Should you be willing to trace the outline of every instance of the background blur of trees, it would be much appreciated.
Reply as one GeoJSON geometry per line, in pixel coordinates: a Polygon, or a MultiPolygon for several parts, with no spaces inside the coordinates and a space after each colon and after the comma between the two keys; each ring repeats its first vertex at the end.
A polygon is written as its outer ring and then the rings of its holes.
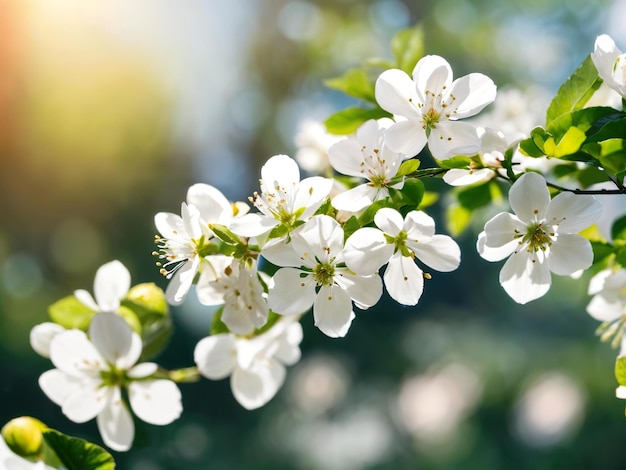
{"type": "MultiPolygon", "coordinates": [[[[61,431],[100,443],[95,424],[74,425],[40,391],[36,378],[51,365],[29,349],[29,328],[47,319],[47,305],[79,288],[91,289],[96,268],[112,259],[120,259],[133,273],[133,283],[152,282],[165,286],[151,259],[154,213],[179,210],[189,184],[202,181],[216,186],[232,199],[243,200],[257,188],[258,168],[270,155],[295,152],[294,137],[304,119],[321,119],[352,102],[321,83],[370,57],[389,57],[389,40],[399,30],[420,22],[424,28],[427,53],[441,54],[451,62],[456,77],[476,70],[491,76],[500,87],[539,85],[552,92],[592,49],[596,35],[608,32],[625,48],[626,0],[543,0],[340,0],[303,1],[123,0],[0,0],[0,365],[0,424],[18,415],[32,415],[61,431]]],[[[586,315],[586,282],[557,278],[549,295],[524,307],[514,304],[496,283],[499,266],[481,261],[474,250],[475,232],[460,236],[464,257],[459,271],[434,277],[416,308],[403,308],[385,301],[358,316],[345,340],[331,340],[312,327],[311,317],[304,318],[303,361],[290,370],[286,384],[273,401],[254,413],[243,410],[232,398],[227,381],[183,385],[184,415],[165,429],[139,423],[135,446],[129,454],[115,454],[120,469],[145,470],[192,468],[229,469],[375,469],[626,468],[624,403],[614,398],[613,360],[616,353],[593,336],[596,322],[586,315]]],[[[176,332],[160,361],[168,368],[192,365],[194,344],[209,331],[209,315],[190,295],[189,303],[173,311],[176,332]]]]}

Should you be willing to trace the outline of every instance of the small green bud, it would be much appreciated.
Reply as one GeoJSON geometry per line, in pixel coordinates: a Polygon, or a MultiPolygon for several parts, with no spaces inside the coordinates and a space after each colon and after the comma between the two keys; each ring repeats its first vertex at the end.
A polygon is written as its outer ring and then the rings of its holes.
{"type": "Polygon", "coordinates": [[[169,312],[168,305],[163,290],[153,283],[143,283],[135,286],[130,289],[126,297],[126,299],[135,305],[141,307],[144,311],[138,312],[138,316],[142,316],[145,311],[154,314],[157,313],[163,315],[167,315],[169,312]]]}
{"type": "Polygon", "coordinates": [[[42,431],[48,428],[42,422],[37,419],[30,417],[18,417],[5,424],[1,431],[3,438],[10,449],[16,454],[22,457],[33,457],[41,454],[43,443],[43,436],[42,431]]]}

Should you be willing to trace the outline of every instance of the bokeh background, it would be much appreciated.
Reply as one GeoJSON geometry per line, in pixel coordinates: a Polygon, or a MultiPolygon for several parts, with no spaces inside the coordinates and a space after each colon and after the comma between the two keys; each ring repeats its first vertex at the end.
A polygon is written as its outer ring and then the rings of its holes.
{"type": "MultiPolygon", "coordinates": [[[[132,271],[133,283],[154,282],[166,287],[152,260],[153,215],[160,211],[178,212],[190,183],[212,183],[233,200],[243,200],[256,189],[260,165],[273,154],[296,152],[295,136],[306,119],[321,120],[352,102],[321,83],[372,57],[390,57],[389,40],[399,30],[420,22],[424,27],[427,52],[443,55],[452,63],[456,77],[476,70],[488,74],[501,88],[541,86],[549,95],[592,49],[596,35],[606,32],[626,48],[626,0],[423,0],[267,0],[261,1],[171,0],[0,0],[0,417],[0,424],[19,415],[33,415],[63,432],[101,443],[94,421],[81,426],[68,421],[37,387],[38,375],[52,366],[29,349],[28,334],[32,326],[47,319],[47,306],[78,288],[91,289],[96,268],[112,259],[119,259],[132,271]]],[[[459,271],[434,276],[416,308],[401,308],[387,300],[359,315],[345,339],[330,340],[313,327],[311,317],[304,317],[303,360],[290,370],[285,386],[266,407],[248,413],[233,400],[227,380],[182,385],[185,412],[180,420],[163,428],[138,423],[135,447],[128,454],[115,454],[119,469],[331,469],[613,469],[626,468],[624,403],[614,398],[614,351],[593,336],[597,323],[586,314],[586,281],[557,278],[549,295],[524,307],[513,304],[497,283],[498,266],[480,260],[473,245],[482,220],[459,238],[464,257],[459,271]]],[[[176,332],[159,360],[167,368],[190,366],[196,342],[208,333],[210,314],[194,301],[194,293],[183,307],[172,310],[176,332]]]]}

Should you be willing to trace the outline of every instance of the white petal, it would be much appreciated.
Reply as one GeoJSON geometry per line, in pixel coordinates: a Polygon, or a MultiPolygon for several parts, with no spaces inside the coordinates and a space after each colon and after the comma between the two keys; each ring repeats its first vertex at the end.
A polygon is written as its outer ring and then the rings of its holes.
{"type": "Polygon", "coordinates": [[[110,363],[115,364],[121,359],[125,358],[131,350],[133,339],[132,337],[133,333],[130,327],[123,318],[115,314],[107,312],[103,312],[94,316],[89,327],[89,333],[91,341],[101,355],[110,363]]]}
{"type": "Polygon", "coordinates": [[[116,451],[126,451],[131,448],[134,437],[134,423],[131,415],[121,397],[119,389],[117,387],[109,398],[107,405],[97,418],[97,425],[105,445],[116,451]]]}
{"type": "Polygon", "coordinates": [[[543,219],[550,200],[549,190],[548,190],[545,179],[540,175],[532,171],[521,176],[512,186],[509,192],[509,202],[513,210],[517,216],[523,223],[527,224],[543,219]]]}
{"type": "MultiPolygon", "coordinates": [[[[296,321],[288,326],[284,334],[279,339],[278,347],[274,353],[274,357],[286,365],[292,365],[300,361],[301,353],[299,346],[303,338],[303,330],[301,324],[296,321]]],[[[285,317],[288,318],[295,318],[293,317],[285,317]]]]}
{"type": "Polygon", "coordinates": [[[52,340],[50,344],[50,358],[53,364],[59,369],[66,373],[76,377],[90,376],[99,374],[99,371],[106,366],[106,361],[89,340],[84,332],[79,330],[67,330],[56,335],[52,340]]]}
{"type": "Polygon", "coordinates": [[[564,192],[557,195],[549,204],[546,213],[546,220],[549,224],[558,223],[558,233],[577,233],[585,229],[590,226],[598,220],[602,212],[602,205],[598,202],[596,198],[590,195],[578,195],[568,192],[564,192]]]}
{"type": "Polygon", "coordinates": [[[368,275],[364,276],[351,274],[344,269],[335,275],[335,282],[343,289],[347,292],[350,297],[355,303],[358,308],[364,310],[376,304],[382,295],[383,291],[382,280],[378,274],[368,275]]]}
{"type": "Polygon", "coordinates": [[[182,304],[189,292],[193,283],[194,278],[198,271],[201,262],[199,257],[195,256],[192,260],[186,261],[184,265],[177,269],[174,275],[167,286],[165,294],[169,304],[175,306],[182,304]]]}
{"type": "MultiPolygon", "coordinates": [[[[510,254],[519,246],[520,235],[523,236],[526,232],[526,226],[515,216],[509,213],[502,212],[491,218],[485,225],[485,246],[489,248],[501,248],[503,256],[499,260],[510,254]]],[[[494,261],[492,258],[490,261],[494,261]]]]}
{"type": "Polygon", "coordinates": [[[315,299],[313,310],[315,324],[323,333],[332,338],[343,337],[347,334],[352,321],[355,317],[352,308],[352,303],[349,294],[338,286],[323,286],[318,293],[315,299]]]}
{"type": "Polygon", "coordinates": [[[353,271],[359,274],[368,275],[377,272],[380,267],[388,262],[395,247],[387,242],[382,231],[372,227],[366,227],[358,230],[351,235],[346,241],[344,252],[344,260],[347,266],[353,271]]]}
{"type": "Polygon", "coordinates": [[[207,337],[199,341],[194,350],[194,360],[201,374],[206,377],[213,380],[219,380],[224,378],[231,374],[235,366],[237,350],[234,336],[229,334],[221,334],[207,337]]]}
{"type": "Polygon", "coordinates": [[[333,186],[333,180],[328,178],[318,177],[310,177],[301,181],[295,192],[293,206],[293,212],[297,212],[304,209],[302,213],[299,217],[300,220],[305,220],[313,215],[326,199],[328,197],[333,186]]]}
{"type": "Polygon", "coordinates": [[[281,239],[273,239],[263,246],[262,253],[263,257],[276,266],[286,267],[284,266],[299,267],[303,265],[302,261],[299,254],[294,251],[293,244],[286,238],[281,239]]]}
{"type": "Polygon", "coordinates": [[[495,176],[495,172],[488,168],[484,168],[475,170],[457,169],[451,169],[446,172],[443,177],[444,182],[452,186],[464,186],[487,181],[491,179],[495,176]]]}
{"type": "Polygon", "coordinates": [[[165,425],[171,423],[180,416],[182,412],[181,395],[180,391],[176,384],[169,380],[151,380],[147,381],[132,381],[128,388],[130,405],[134,413],[142,420],[148,423],[156,425],[165,425]]]}
{"type": "Polygon", "coordinates": [[[223,289],[215,281],[226,276],[225,272],[232,265],[234,258],[229,256],[221,255],[213,255],[205,257],[202,267],[203,268],[196,286],[196,292],[199,302],[204,305],[218,305],[224,303],[223,289]]]}
{"type": "Polygon", "coordinates": [[[344,139],[331,146],[328,150],[328,155],[330,163],[336,171],[342,174],[357,177],[364,177],[362,170],[363,155],[361,150],[362,144],[353,139],[344,139]]]}
{"type": "Polygon", "coordinates": [[[606,281],[613,273],[612,269],[608,268],[600,271],[591,278],[589,283],[588,292],[589,295],[593,295],[598,293],[604,289],[605,283],[606,281]]]}
{"type": "Polygon", "coordinates": [[[280,223],[277,219],[258,213],[250,213],[234,219],[230,226],[230,230],[238,235],[249,237],[256,237],[268,232],[280,223]]]}
{"type": "Polygon", "coordinates": [[[107,398],[112,389],[107,387],[103,387],[99,381],[94,380],[83,382],[80,387],[76,387],[72,394],[65,398],[62,407],[63,413],[71,420],[78,423],[86,422],[92,419],[102,412],[107,404],[107,398]]]}
{"type": "Polygon", "coordinates": [[[77,299],[80,302],[87,307],[97,313],[100,309],[98,305],[91,295],[88,291],[82,289],[74,290],[74,295],[77,299]]]}
{"type": "Polygon", "coordinates": [[[550,270],[556,274],[561,275],[569,275],[579,270],[584,270],[590,267],[593,261],[593,253],[590,241],[581,236],[573,234],[559,234],[557,239],[550,248],[548,259],[550,270]]]}
{"type": "Polygon", "coordinates": [[[198,208],[203,223],[220,224],[228,226],[233,217],[233,211],[231,203],[228,200],[218,189],[210,185],[202,183],[193,184],[188,190],[187,195],[187,203],[193,205],[198,208]]]}
{"type": "Polygon", "coordinates": [[[83,380],[64,373],[58,369],[52,369],[41,374],[38,381],[40,387],[47,397],[57,405],[62,406],[66,399],[81,388],[83,383],[83,380]]]}
{"type": "Polygon", "coordinates": [[[434,219],[422,211],[413,210],[407,214],[404,220],[404,229],[406,232],[409,239],[422,240],[422,239],[434,236],[435,232],[435,224],[434,219]]]}
{"type": "Polygon", "coordinates": [[[395,237],[404,229],[404,220],[401,215],[397,210],[390,208],[382,208],[377,211],[374,218],[374,221],[377,227],[385,233],[395,237]]]}
{"type": "Polygon", "coordinates": [[[128,292],[131,286],[131,275],[127,268],[118,260],[114,260],[101,266],[97,271],[94,283],[94,292],[96,301],[101,311],[115,312],[119,307],[120,301],[128,292]]]}
{"type": "Polygon", "coordinates": [[[290,157],[286,155],[275,155],[267,160],[261,169],[261,188],[263,193],[274,193],[275,182],[288,192],[293,191],[300,180],[300,173],[297,163],[290,157]]]}
{"type": "Polygon", "coordinates": [[[616,398],[625,399],[626,399],[626,386],[621,385],[616,388],[616,398]]]}
{"type": "Polygon", "coordinates": [[[127,376],[130,378],[136,378],[134,379],[144,378],[148,377],[154,374],[158,370],[158,366],[156,363],[146,362],[137,365],[133,367],[128,371],[127,376]]]}
{"type": "Polygon", "coordinates": [[[589,314],[596,320],[604,322],[608,321],[612,322],[620,318],[624,313],[624,309],[621,302],[615,302],[599,294],[593,297],[586,309],[589,314]]]}
{"type": "Polygon", "coordinates": [[[398,121],[390,127],[385,135],[385,142],[392,151],[409,156],[416,156],[423,150],[428,140],[423,122],[416,120],[398,121]]]}
{"type": "Polygon", "coordinates": [[[378,78],[375,85],[375,96],[378,103],[383,109],[393,114],[409,117],[418,120],[421,116],[418,106],[419,101],[414,81],[404,71],[397,69],[390,69],[382,73],[378,78]]]}
{"type": "Polygon", "coordinates": [[[451,86],[449,94],[457,99],[454,105],[456,108],[452,117],[455,119],[460,119],[475,115],[495,100],[497,89],[493,81],[488,77],[479,73],[472,73],[454,81],[451,86]]]}
{"type": "Polygon", "coordinates": [[[185,232],[192,239],[197,239],[201,237],[205,232],[201,224],[200,218],[200,214],[199,210],[195,206],[191,204],[187,204],[183,202],[181,205],[181,215],[185,232]]]}
{"type": "Polygon", "coordinates": [[[50,358],[50,344],[53,338],[58,334],[65,331],[65,328],[56,323],[50,322],[44,322],[33,327],[30,332],[30,343],[32,348],[40,355],[47,358],[50,358]]]}
{"type": "Polygon", "coordinates": [[[338,210],[343,210],[357,212],[367,207],[377,200],[384,198],[388,195],[388,191],[380,188],[376,188],[368,184],[362,184],[338,194],[332,200],[332,205],[338,210]]]}
{"type": "Polygon", "coordinates": [[[436,158],[442,160],[454,157],[460,155],[476,155],[480,150],[480,140],[475,127],[464,122],[450,121],[440,121],[437,125],[437,127],[432,129],[428,139],[428,147],[432,155],[436,158]]]}
{"type": "Polygon", "coordinates": [[[292,237],[292,241],[294,250],[303,257],[308,258],[308,263],[304,260],[302,265],[315,266],[317,263],[314,258],[322,262],[329,262],[330,259],[335,257],[342,251],[344,244],[344,235],[342,227],[336,220],[329,216],[323,215],[318,215],[313,217],[303,225],[299,227],[292,237]]]}
{"type": "Polygon", "coordinates": [[[479,234],[476,246],[478,252],[482,258],[492,262],[501,260],[512,254],[519,245],[517,241],[513,240],[507,244],[499,247],[490,247],[486,246],[486,235],[484,231],[479,234]]]}
{"type": "Polygon", "coordinates": [[[418,259],[430,267],[438,271],[447,272],[457,269],[460,263],[460,249],[458,245],[451,237],[444,235],[435,235],[423,242],[409,245],[418,259]]]}
{"type": "Polygon", "coordinates": [[[616,46],[615,41],[608,35],[604,34],[597,37],[595,42],[594,51],[591,55],[592,60],[598,71],[599,76],[605,81],[612,85],[615,83],[613,76],[613,70],[615,61],[621,52],[616,46]]]}
{"type": "Polygon", "coordinates": [[[415,263],[412,258],[403,256],[397,253],[390,261],[384,274],[384,279],[385,285],[390,296],[400,304],[412,306],[417,304],[422,294],[424,281],[423,277],[423,273],[415,263]]]}
{"type": "Polygon", "coordinates": [[[284,381],[286,373],[284,366],[277,361],[271,360],[256,365],[254,368],[246,370],[240,368],[236,368],[231,377],[231,389],[236,400],[245,408],[249,410],[256,409],[264,405],[273,398],[282,385],[284,381]]]}
{"type": "Polygon", "coordinates": [[[116,367],[121,370],[128,370],[132,368],[136,363],[140,357],[143,349],[143,344],[140,336],[136,333],[132,331],[131,340],[131,345],[127,353],[123,356],[118,359],[115,363],[116,367]]]}
{"type": "Polygon", "coordinates": [[[179,215],[171,213],[160,212],[155,215],[154,219],[155,225],[158,231],[164,238],[178,240],[182,239],[186,233],[185,227],[182,219],[179,215]]]}
{"type": "Polygon", "coordinates": [[[536,299],[546,294],[550,288],[551,282],[551,277],[548,263],[534,257],[524,250],[518,252],[513,254],[507,261],[500,272],[499,280],[502,286],[512,299],[518,303],[523,304],[536,299]]]}
{"type": "Polygon", "coordinates": [[[269,289],[268,300],[268,305],[271,310],[277,313],[284,315],[300,314],[306,312],[313,304],[315,297],[315,283],[310,275],[304,278],[301,277],[302,270],[291,268],[281,268],[273,276],[274,285],[269,289]]]}
{"type": "Polygon", "coordinates": [[[452,71],[448,62],[442,57],[435,55],[428,55],[421,58],[417,63],[412,73],[413,79],[415,81],[417,90],[422,98],[426,98],[426,91],[437,94],[450,87],[452,80],[452,71]]]}

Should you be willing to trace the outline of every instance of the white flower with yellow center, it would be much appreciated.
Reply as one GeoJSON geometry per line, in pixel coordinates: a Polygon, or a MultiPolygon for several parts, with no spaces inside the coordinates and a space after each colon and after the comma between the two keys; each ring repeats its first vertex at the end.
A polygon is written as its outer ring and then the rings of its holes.
{"type": "Polygon", "coordinates": [[[376,81],[375,94],[378,104],[385,110],[394,114],[396,123],[387,130],[386,141],[392,150],[409,156],[417,155],[427,144],[432,155],[438,159],[446,159],[458,155],[474,155],[480,150],[480,141],[474,127],[458,120],[475,115],[496,98],[496,87],[491,79],[481,73],[473,73],[452,81],[452,68],[444,58],[429,54],[418,61],[413,71],[412,78],[400,69],[391,69],[382,73],[376,81]]]}
{"type": "Polygon", "coordinates": [[[590,242],[577,233],[592,225],[600,216],[602,208],[598,201],[591,195],[577,195],[570,192],[561,193],[551,200],[545,179],[537,173],[526,173],[515,182],[509,192],[509,201],[514,213],[499,213],[487,222],[483,231],[479,235],[477,246],[479,254],[488,261],[497,261],[509,257],[500,272],[499,280],[503,288],[517,303],[524,304],[542,296],[549,290],[551,283],[551,272],[560,275],[569,275],[577,271],[587,269],[593,263],[593,254],[590,242]]]}

